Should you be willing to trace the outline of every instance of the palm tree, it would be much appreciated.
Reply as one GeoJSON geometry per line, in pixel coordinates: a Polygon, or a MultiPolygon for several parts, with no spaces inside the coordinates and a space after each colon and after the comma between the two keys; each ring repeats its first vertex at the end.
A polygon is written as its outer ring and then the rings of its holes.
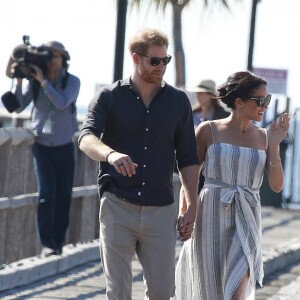
{"type": "MultiPolygon", "coordinates": [[[[132,4],[137,6],[139,8],[142,2],[147,2],[149,6],[154,5],[156,6],[156,9],[162,9],[164,12],[168,4],[172,4],[172,22],[173,26],[172,31],[174,43],[174,49],[176,76],[175,81],[175,85],[179,87],[185,87],[186,80],[185,71],[185,55],[182,40],[182,12],[184,8],[188,6],[192,0],[151,0],[153,1],[145,0],[131,0],[132,4]]],[[[228,0],[202,0],[205,8],[211,2],[221,3],[224,7],[229,8],[228,0]]]]}

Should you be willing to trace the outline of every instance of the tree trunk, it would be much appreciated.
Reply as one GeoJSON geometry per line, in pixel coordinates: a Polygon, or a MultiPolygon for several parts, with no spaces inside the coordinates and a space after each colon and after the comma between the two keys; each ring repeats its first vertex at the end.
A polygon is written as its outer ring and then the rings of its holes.
{"type": "Polygon", "coordinates": [[[260,0],[252,0],[252,8],[251,17],[250,30],[249,41],[248,60],[247,69],[250,71],[254,70],[253,69],[253,56],[255,37],[255,31],[256,15],[256,11],[257,5],[260,0]]]}
{"type": "Polygon", "coordinates": [[[125,36],[126,32],[126,24],[127,6],[128,0],[118,0],[117,9],[117,22],[116,31],[115,50],[114,71],[114,76],[113,80],[114,82],[120,79],[122,79],[123,75],[124,53],[125,36]]]}
{"type": "Polygon", "coordinates": [[[173,35],[174,43],[175,63],[176,75],[175,84],[177,87],[184,88],[186,83],[185,64],[185,55],[182,42],[182,11],[185,6],[181,4],[174,4],[172,1],[173,17],[173,35]]]}

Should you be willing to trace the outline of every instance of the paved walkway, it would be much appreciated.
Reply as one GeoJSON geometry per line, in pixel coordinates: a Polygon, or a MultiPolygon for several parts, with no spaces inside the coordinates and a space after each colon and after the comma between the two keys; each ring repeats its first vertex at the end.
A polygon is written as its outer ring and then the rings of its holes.
{"type": "Polygon", "coordinates": [[[255,300],[300,300],[300,260],[297,264],[293,263],[293,264],[287,266],[279,272],[276,272],[266,278],[263,288],[257,289],[255,296],[255,300]]]}
{"type": "MultiPolygon", "coordinates": [[[[99,262],[99,253],[97,240],[92,243],[74,246],[65,246],[64,253],[61,257],[39,258],[32,258],[18,262],[0,271],[0,299],[49,299],[53,300],[58,299],[105,299],[105,281],[102,268],[99,262]]],[[[263,208],[262,214],[263,234],[263,254],[265,275],[267,276],[286,266],[294,263],[300,260],[300,210],[288,210],[269,208],[263,208]]],[[[133,288],[133,300],[138,300],[143,299],[144,289],[142,278],[142,271],[139,263],[136,259],[133,264],[134,279],[133,288]]],[[[179,254],[182,242],[178,241],[177,248],[177,255],[179,254]]],[[[292,300],[300,299],[300,296],[292,300]]]]}

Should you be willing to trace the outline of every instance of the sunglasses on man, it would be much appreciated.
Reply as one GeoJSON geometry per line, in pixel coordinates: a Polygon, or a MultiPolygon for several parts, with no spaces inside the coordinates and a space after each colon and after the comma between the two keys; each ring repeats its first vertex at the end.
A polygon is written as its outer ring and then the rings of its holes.
{"type": "Polygon", "coordinates": [[[256,101],[256,104],[260,107],[264,107],[265,105],[269,105],[269,104],[271,100],[272,95],[270,94],[269,94],[265,97],[262,96],[258,97],[243,97],[240,99],[247,100],[251,100],[256,101]]]}
{"type": "Polygon", "coordinates": [[[138,53],[138,55],[148,58],[151,65],[153,66],[157,66],[162,62],[163,65],[167,65],[171,60],[172,56],[168,55],[167,56],[162,58],[156,57],[152,57],[142,54],[138,53]]]}

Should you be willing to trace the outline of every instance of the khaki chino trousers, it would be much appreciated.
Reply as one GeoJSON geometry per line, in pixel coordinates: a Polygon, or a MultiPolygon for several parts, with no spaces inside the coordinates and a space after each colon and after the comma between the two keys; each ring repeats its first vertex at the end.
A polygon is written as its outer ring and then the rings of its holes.
{"type": "Polygon", "coordinates": [[[165,206],[143,206],[132,204],[117,196],[108,192],[104,192],[100,206],[100,251],[102,263],[107,283],[106,294],[107,299],[112,300],[132,300],[132,271],[131,264],[134,256],[136,253],[143,268],[144,282],[146,286],[145,299],[154,300],[168,300],[174,296],[175,288],[175,260],[176,226],[177,213],[175,203],[165,206]]]}

